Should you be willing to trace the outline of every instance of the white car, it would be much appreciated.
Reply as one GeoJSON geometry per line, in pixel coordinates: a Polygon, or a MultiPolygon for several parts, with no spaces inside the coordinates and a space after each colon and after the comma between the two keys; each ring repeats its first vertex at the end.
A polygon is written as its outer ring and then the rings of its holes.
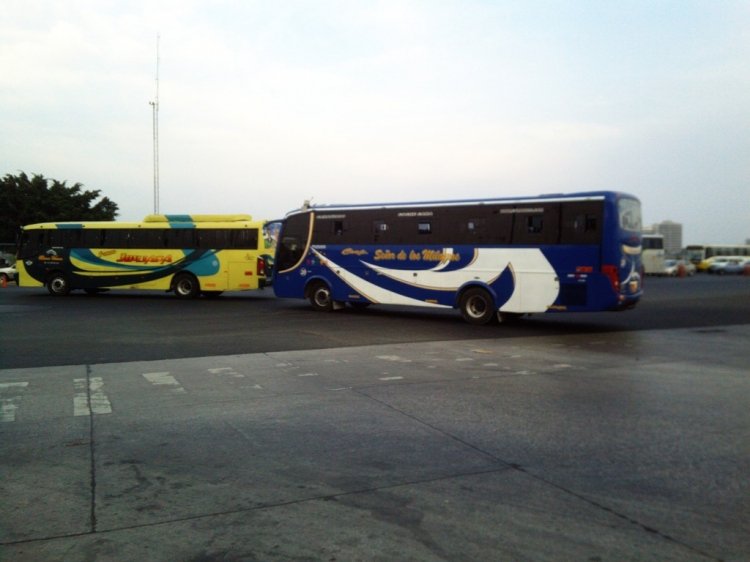
{"type": "Polygon", "coordinates": [[[694,264],[689,261],[685,260],[680,260],[670,259],[665,261],[664,275],[671,276],[676,276],[679,274],[680,266],[684,267],[685,275],[691,276],[695,274],[696,268],[694,264]]]}
{"type": "Polygon", "coordinates": [[[0,281],[6,284],[12,281],[17,283],[17,271],[15,265],[7,266],[0,267],[0,281]]]}

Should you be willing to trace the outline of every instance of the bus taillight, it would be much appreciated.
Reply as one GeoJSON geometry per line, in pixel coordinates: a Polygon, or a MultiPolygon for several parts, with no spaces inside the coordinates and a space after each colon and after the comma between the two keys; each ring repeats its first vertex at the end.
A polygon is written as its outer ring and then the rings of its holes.
{"type": "Polygon", "coordinates": [[[618,267],[614,265],[608,265],[604,264],[601,268],[602,273],[608,278],[611,284],[613,289],[616,293],[620,293],[620,284],[618,272],[618,267]]]}
{"type": "Polygon", "coordinates": [[[266,264],[265,260],[261,257],[257,257],[257,275],[260,276],[266,276],[266,264]]]}

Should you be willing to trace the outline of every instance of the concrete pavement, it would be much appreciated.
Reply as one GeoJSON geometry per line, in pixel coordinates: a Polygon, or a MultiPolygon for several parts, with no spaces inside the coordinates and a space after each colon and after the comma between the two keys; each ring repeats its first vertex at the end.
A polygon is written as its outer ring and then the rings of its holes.
{"type": "Polygon", "coordinates": [[[750,555],[750,428],[749,325],[720,328],[629,332],[410,344],[0,371],[0,470],[0,560],[369,560],[746,560],[750,555]]]}

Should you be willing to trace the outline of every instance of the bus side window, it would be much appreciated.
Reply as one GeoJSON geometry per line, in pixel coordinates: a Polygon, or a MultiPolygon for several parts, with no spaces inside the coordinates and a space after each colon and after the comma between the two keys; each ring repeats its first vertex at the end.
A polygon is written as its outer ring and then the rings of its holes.
{"type": "Polygon", "coordinates": [[[232,239],[231,248],[238,249],[251,249],[253,250],[258,249],[258,230],[253,228],[254,229],[236,229],[231,231],[231,235],[232,239]]]}
{"type": "Polygon", "coordinates": [[[128,239],[128,248],[132,249],[149,248],[160,247],[158,246],[148,245],[149,240],[148,240],[147,236],[149,232],[144,230],[138,229],[134,229],[129,232],[128,239]]]}
{"type": "Polygon", "coordinates": [[[64,247],[69,248],[78,248],[82,247],[83,229],[69,229],[61,231],[63,238],[62,242],[64,247]]]}
{"type": "Polygon", "coordinates": [[[520,207],[516,209],[512,244],[521,244],[542,245],[559,243],[559,220],[560,206],[556,204],[544,204],[544,207],[520,207]]]}
{"type": "Polygon", "coordinates": [[[467,220],[462,224],[462,228],[459,234],[461,242],[475,243],[478,242],[484,242],[486,233],[486,220],[479,218],[472,218],[467,220]]]}
{"type": "Polygon", "coordinates": [[[102,237],[102,247],[109,248],[128,248],[129,244],[129,230],[125,229],[102,229],[103,236],[102,237]]]}
{"type": "Polygon", "coordinates": [[[345,229],[345,223],[343,219],[324,219],[316,218],[315,225],[315,230],[313,234],[314,240],[316,244],[334,244],[343,243],[349,236],[351,230],[348,224],[345,229]]]}
{"type": "Polygon", "coordinates": [[[526,234],[538,234],[542,233],[543,229],[543,215],[527,215],[526,218],[526,234]]]}
{"type": "Polygon", "coordinates": [[[561,243],[566,244],[596,244],[600,242],[601,233],[600,228],[602,214],[601,209],[601,204],[597,202],[570,202],[563,204],[562,211],[561,234],[561,243]]]}
{"type": "Polygon", "coordinates": [[[58,247],[62,247],[62,238],[60,230],[50,230],[46,232],[45,245],[53,248],[58,247]]]}
{"type": "Polygon", "coordinates": [[[165,247],[171,249],[191,249],[196,247],[195,238],[196,229],[188,228],[174,228],[165,230],[165,247]]]}
{"type": "Polygon", "coordinates": [[[102,241],[103,229],[83,229],[81,232],[81,248],[98,248],[102,247],[102,241]]]}
{"type": "Polygon", "coordinates": [[[382,242],[388,230],[388,225],[385,221],[380,219],[373,220],[373,241],[377,243],[378,242],[382,242]]]}
{"type": "Polygon", "coordinates": [[[204,249],[217,249],[231,247],[231,232],[226,230],[212,229],[197,229],[198,240],[197,247],[204,249]]]}

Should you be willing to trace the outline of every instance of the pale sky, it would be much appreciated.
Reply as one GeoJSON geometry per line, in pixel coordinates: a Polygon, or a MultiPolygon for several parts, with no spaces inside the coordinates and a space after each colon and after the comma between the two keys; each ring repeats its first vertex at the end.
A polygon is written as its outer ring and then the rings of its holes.
{"type": "Polygon", "coordinates": [[[633,193],[643,201],[645,224],[667,220],[684,223],[684,243],[743,243],[750,235],[750,3],[746,0],[542,1],[436,0],[176,1],[0,0],[0,174],[34,173],[99,190],[120,205],[120,220],[137,220],[154,211],[152,102],[156,95],[157,34],[160,38],[159,92],[160,212],[165,213],[248,213],[263,219],[278,218],[310,198],[315,203],[374,202],[508,196],[609,189],[633,193]]]}

